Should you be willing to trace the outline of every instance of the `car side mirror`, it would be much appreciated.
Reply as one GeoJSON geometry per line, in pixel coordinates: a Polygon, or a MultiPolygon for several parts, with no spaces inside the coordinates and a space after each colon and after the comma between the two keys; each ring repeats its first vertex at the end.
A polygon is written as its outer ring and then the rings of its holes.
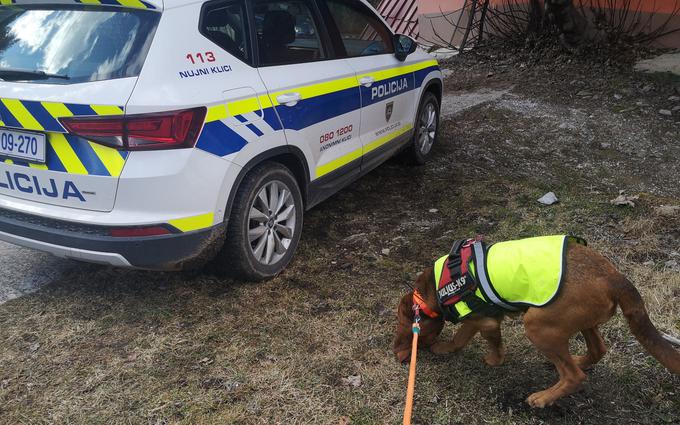
{"type": "Polygon", "coordinates": [[[396,58],[400,61],[405,61],[408,56],[416,51],[417,47],[417,42],[410,37],[405,35],[398,34],[394,36],[395,54],[396,58]]]}

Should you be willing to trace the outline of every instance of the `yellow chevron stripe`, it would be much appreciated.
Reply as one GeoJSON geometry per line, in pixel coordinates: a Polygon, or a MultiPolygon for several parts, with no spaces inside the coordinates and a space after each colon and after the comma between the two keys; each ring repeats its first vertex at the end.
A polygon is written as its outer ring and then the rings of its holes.
{"type": "Polygon", "coordinates": [[[81,3],[86,4],[93,4],[97,5],[101,4],[100,1],[96,0],[81,0],[81,3]]]}
{"type": "Polygon", "coordinates": [[[4,127],[5,125],[5,124],[1,119],[0,121],[0,127],[4,127]]]}
{"type": "Polygon", "coordinates": [[[137,0],[115,0],[119,3],[124,6],[134,8],[138,8],[145,9],[147,8],[141,1],[137,0]]]}
{"type": "Polygon", "coordinates": [[[99,115],[107,116],[110,115],[121,115],[124,113],[122,109],[121,108],[117,106],[97,105],[90,105],[93,110],[99,115]]]}
{"type": "Polygon", "coordinates": [[[118,177],[121,175],[125,161],[121,156],[116,149],[110,148],[94,142],[88,142],[95,153],[104,165],[111,176],[118,177]]]}
{"type": "Polygon", "coordinates": [[[205,122],[212,122],[224,119],[228,116],[226,105],[222,104],[209,107],[206,118],[205,122]]]}
{"type": "Polygon", "coordinates": [[[29,167],[31,168],[43,170],[48,170],[48,166],[44,164],[29,163],[29,167]]]}
{"type": "Polygon", "coordinates": [[[59,133],[50,133],[50,143],[68,173],[74,174],[87,175],[89,174],[87,170],[78,157],[71,146],[68,142],[63,134],[59,133]]]}
{"type": "Polygon", "coordinates": [[[4,162],[11,165],[14,164],[13,160],[9,159],[5,159],[4,162]]]}
{"type": "Polygon", "coordinates": [[[40,123],[36,120],[19,100],[13,99],[2,99],[2,102],[16,119],[17,119],[24,129],[42,131],[44,129],[40,123]]]}
{"type": "Polygon", "coordinates": [[[209,213],[202,215],[179,219],[169,221],[169,225],[170,224],[183,232],[188,232],[197,230],[209,227],[213,225],[214,221],[214,213],[209,213]]]}
{"type": "Polygon", "coordinates": [[[68,109],[64,103],[46,102],[42,102],[42,105],[54,118],[69,117],[73,116],[73,113],[68,109]]]}
{"type": "Polygon", "coordinates": [[[5,5],[10,5],[12,4],[12,0],[0,0],[0,4],[5,5]]]}

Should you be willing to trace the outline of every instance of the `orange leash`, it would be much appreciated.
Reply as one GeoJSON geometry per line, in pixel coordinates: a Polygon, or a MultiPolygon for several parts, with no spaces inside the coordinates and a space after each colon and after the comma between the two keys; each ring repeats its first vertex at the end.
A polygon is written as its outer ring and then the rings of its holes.
{"type": "Polygon", "coordinates": [[[414,305],[415,314],[412,328],[413,334],[412,349],[410,361],[409,374],[405,408],[403,421],[403,425],[410,425],[411,423],[413,407],[416,372],[417,350],[418,341],[420,330],[420,320],[419,307],[414,305]]]}

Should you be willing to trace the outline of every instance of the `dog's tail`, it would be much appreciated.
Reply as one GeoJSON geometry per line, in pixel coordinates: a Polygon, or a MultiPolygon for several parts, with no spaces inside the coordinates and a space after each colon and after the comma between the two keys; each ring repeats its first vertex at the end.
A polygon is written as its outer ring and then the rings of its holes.
{"type": "Polygon", "coordinates": [[[670,371],[675,374],[680,375],[680,353],[667,341],[662,336],[652,323],[647,312],[642,298],[637,290],[631,282],[622,275],[613,286],[613,292],[614,298],[620,306],[632,332],[638,341],[643,345],[645,349],[670,371]]]}

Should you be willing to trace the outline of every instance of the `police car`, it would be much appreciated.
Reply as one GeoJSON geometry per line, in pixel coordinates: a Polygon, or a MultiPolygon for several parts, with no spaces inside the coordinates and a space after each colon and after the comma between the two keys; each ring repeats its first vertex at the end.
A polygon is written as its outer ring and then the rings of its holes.
{"type": "Polygon", "coordinates": [[[214,257],[221,268],[244,278],[263,279],[279,273],[291,260],[299,240],[305,212],[402,150],[408,150],[415,163],[425,163],[437,136],[443,79],[437,63],[408,37],[395,34],[365,0],[0,0],[0,239],[77,260],[142,269],[173,270],[197,266],[214,257]]]}

